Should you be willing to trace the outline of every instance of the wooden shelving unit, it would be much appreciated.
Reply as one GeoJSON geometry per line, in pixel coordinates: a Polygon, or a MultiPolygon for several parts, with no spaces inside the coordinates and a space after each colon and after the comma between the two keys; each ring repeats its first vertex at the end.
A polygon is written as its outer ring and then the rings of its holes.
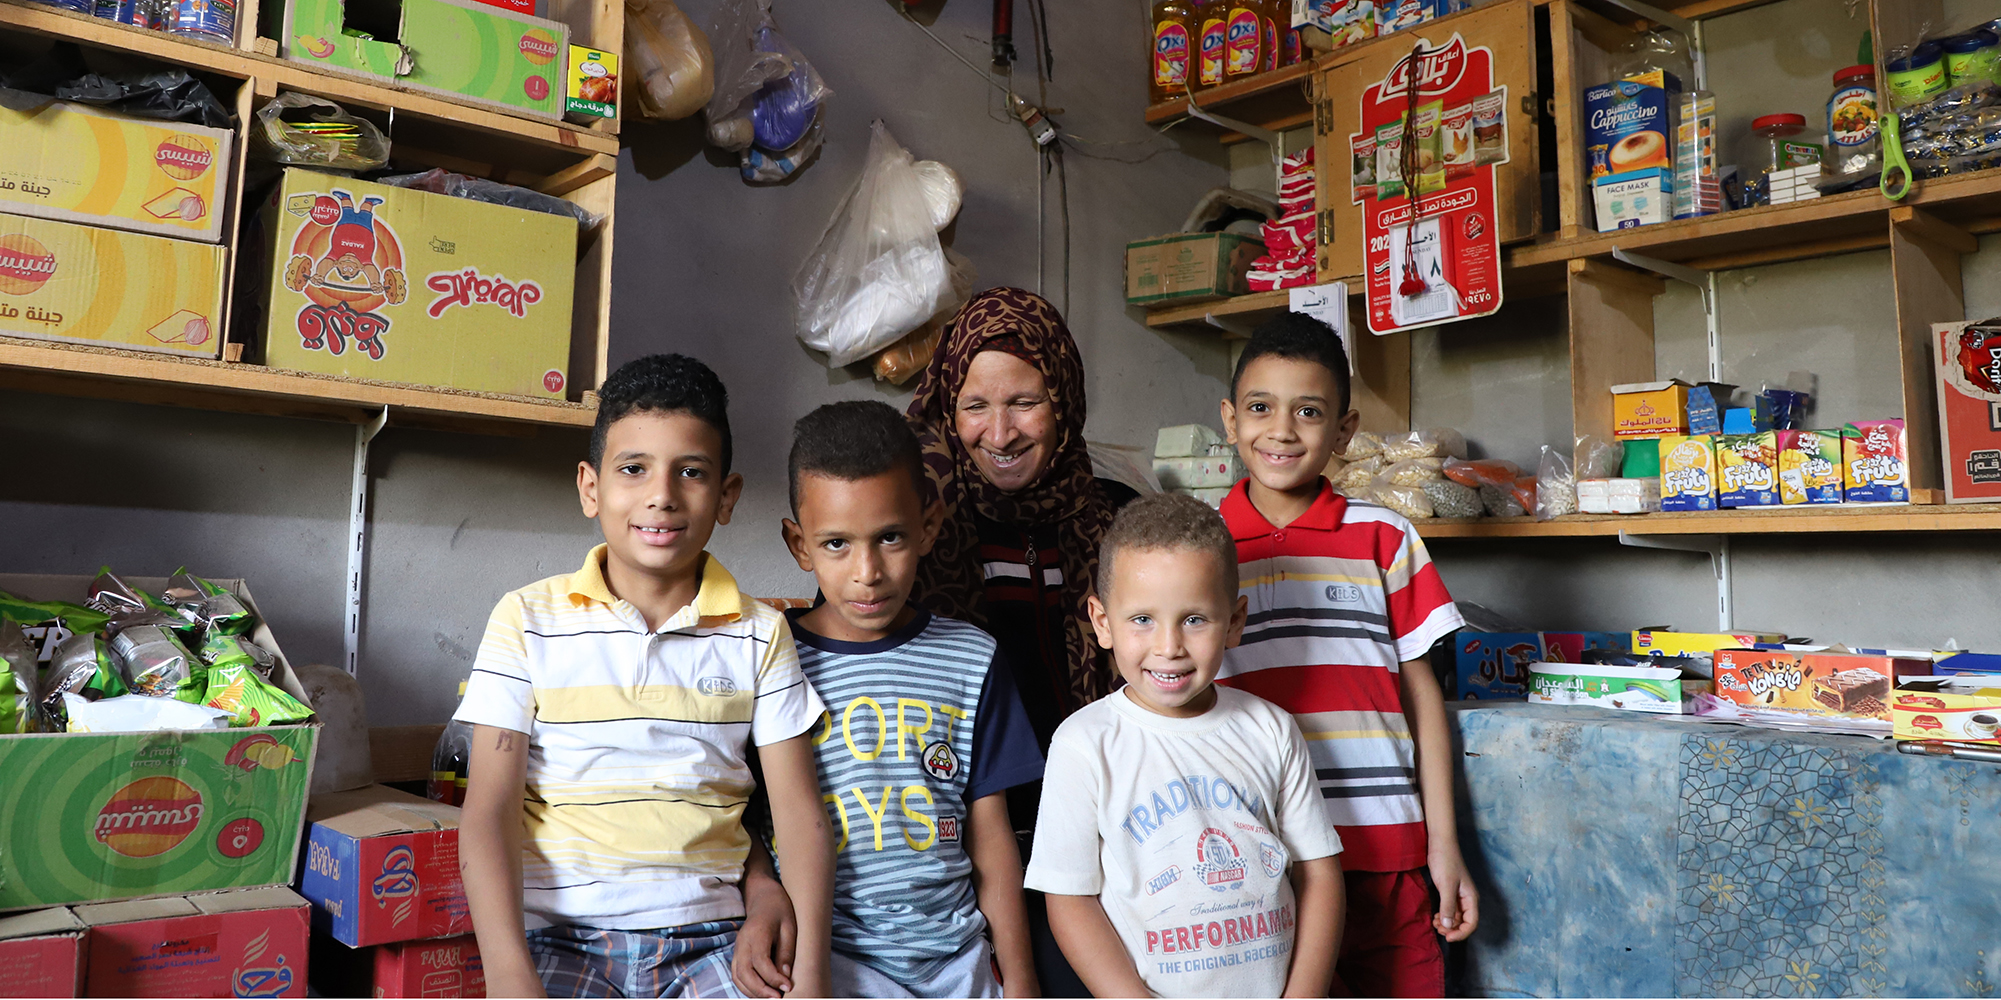
{"type": "Polygon", "coordinates": [[[1420,535],[1426,539],[1574,537],[1616,537],[1622,532],[1638,535],[1847,533],[1866,532],[2001,531],[2001,505],[1915,505],[1893,506],[1845,505],[1632,515],[1568,515],[1540,523],[1532,518],[1432,519],[1416,523],[1420,535]]]}
{"type": "MultiPolygon", "coordinates": [[[[564,402],[281,371],[255,364],[185,358],[0,337],[0,385],[23,390],[342,421],[368,420],[385,410],[397,422],[479,433],[516,434],[539,428],[588,428],[595,417],[595,396],[586,390],[602,382],[608,358],[611,271],[618,141],[615,122],[591,127],[520,115],[387,81],[333,74],[277,57],[275,41],[256,36],[256,3],[241,7],[240,48],[127,26],[19,0],[0,0],[0,36],[29,47],[67,41],[107,54],[184,68],[208,84],[239,119],[224,243],[232,282],[257,278],[235,252],[237,225],[245,216],[248,121],[258,108],[288,90],[323,97],[379,122],[392,141],[391,167],[415,171],[436,167],[531,188],[569,200],[605,217],[579,244],[569,368],[572,398],[564,402]]],[[[622,47],[622,7],[602,0],[553,0],[555,18],[570,24],[578,42],[616,51],[622,47]]],[[[229,341],[253,341],[247,331],[229,330],[229,341]]]]}
{"type": "MultiPolygon", "coordinates": [[[[1316,63],[1306,61],[1196,93],[1192,100],[1199,109],[1275,131],[1297,128],[1312,123],[1313,111],[1310,94],[1316,63]]],[[[1216,126],[1188,116],[1189,98],[1180,98],[1147,107],[1144,119],[1148,125],[1161,126],[1184,120],[1187,127],[1197,127],[1215,132],[1216,126]]],[[[1246,138],[1233,132],[1224,134],[1224,142],[1246,138]]]]}

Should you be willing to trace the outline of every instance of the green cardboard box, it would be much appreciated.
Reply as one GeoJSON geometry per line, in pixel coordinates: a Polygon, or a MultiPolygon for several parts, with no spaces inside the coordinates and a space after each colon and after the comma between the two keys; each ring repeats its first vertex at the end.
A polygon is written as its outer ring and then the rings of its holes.
{"type": "MultiPolygon", "coordinates": [[[[0,735],[0,910],[6,910],[291,883],[299,856],[305,808],[320,727],[313,725],[168,732],[0,735]]],[[[91,577],[0,575],[0,590],[37,599],[81,600],[91,577]]],[[[217,580],[260,618],[252,639],[275,655],[273,681],[303,702],[307,698],[242,581],[217,580]]],[[[156,592],[166,587],[164,579],[125,577],[131,586],[156,592]]]]}
{"type": "Polygon", "coordinates": [[[552,120],[563,117],[569,27],[561,22],[529,16],[471,0],[286,0],[279,42],[282,57],[334,71],[391,80],[401,85],[453,95],[552,120]]]}
{"type": "Polygon", "coordinates": [[[1129,243],[1125,251],[1126,303],[1153,308],[1199,303],[1249,293],[1246,275],[1253,262],[1265,253],[1266,247],[1260,239],[1237,233],[1221,232],[1213,233],[1178,233],[1129,243]]]}
{"type": "Polygon", "coordinates": [[[1530,665],[1528,700],[1533,703],[1583,705],[1655,714],[1685,714],[1684,700],[1695,692],[1688,689],[1681,670],[1661,667],[1632,667],[1594,664],[1535,663],[1530,665]]]}

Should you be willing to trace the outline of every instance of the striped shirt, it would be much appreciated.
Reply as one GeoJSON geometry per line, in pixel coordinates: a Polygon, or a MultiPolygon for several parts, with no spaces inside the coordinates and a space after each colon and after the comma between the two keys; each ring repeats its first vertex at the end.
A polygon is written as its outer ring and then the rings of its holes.
{"type": "Polygon", "coordinates": [[[729,573],[714,556],[706,556],[697,598],[652,631],[640,611],[611,593],[603,575],[607,548],[599,544],[576,573],[553,577],[503,596],[492,615],[456,720],[527,733],[528,757],[524,797],[523,908],[528,927],[578,925],[621,930],[656,929],[744,916],[739,884],[750,841],[740,818],[756,782],[746,759],[748,744],[770,745],[805,733],[824,709],[802,673],[783,614],[743,596],[729,573]]]}
{"type": "Polygon", "coordinates": [[[802,670],[831,708],[813,735],[822,790],[838,834],[831,940],[836,951],[910,988],[928,981],[981,936],[986,926],[972,882],[973,865],[964,847],[971,802],[1041,778],[1044,761],[995,639],[971,624],[922,613],[895,634],[871,643],[843,642],[814,634],[802,623],[804,610],[791,612],[802,670]]]}
{"type": "Polygon", "coordinates": [[[1406,871],[1425,865],[1427,841],[1415,767],[1414,744],[1400,699],[1400,664],[1424,658],[1432,644],[1464,624],[1421,540],[1407,519],[1382,507],[1341,497],[1323,478],[1320,495],[1305,513],[1282,529],[1272,526],[1248,500],[1246,480],[1233,489],[1220,509],[1238,548],[1242,594],[1248,599],[1248,618],[1240,645],[1228,651],[1217,681],[1258,695],[1292,712],[1307,740],[1324,803],[1346,847],[1343,868],[1364,871],[1406,871]]]}

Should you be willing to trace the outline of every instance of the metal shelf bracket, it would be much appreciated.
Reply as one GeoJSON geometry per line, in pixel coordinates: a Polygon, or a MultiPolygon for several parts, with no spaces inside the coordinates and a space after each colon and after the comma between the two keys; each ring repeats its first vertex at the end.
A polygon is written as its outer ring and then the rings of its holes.
{"type": "Polygon", "coordinates": [[[1212,313],[1205,313],[1203,319],[1206,324],[1239,337],[1248,338],[1255,328],[1254,324],[1231,317],[1219,317],[1212,313]]]}
{"type": "Polygon", "coordinates": [[[1708,380],[1722,382],[1722,366],[1719,321],[1717,303],[1717,280],[1714,272],[1625,251],[1615,246],[1611,251],[1611,256],[1620,262],[1692,285],[1700,292],[1705,319],[1708,360],[1708,380]]]}
{"type": "Polygon", "coordinates": [[[390,410],[385,406],[373,418],[357,426],[352,471],[348,558],[343,611],[344,631],[344,667],[350,675],[356,675],[359,644],[364,554],[366,549],[368,481],[367,459],[369,444],[386,426],[390,410]]]}
{"type": "Polygon", "coordinates": [[[1622,546],[1700,553],[1710,557],[1718,594],[1718,631],[1727,633],[1734,630],[1733,580],[1730,537],[1722,534],[1644,534],[1621,530],[1617,539],[1622,546]]]}

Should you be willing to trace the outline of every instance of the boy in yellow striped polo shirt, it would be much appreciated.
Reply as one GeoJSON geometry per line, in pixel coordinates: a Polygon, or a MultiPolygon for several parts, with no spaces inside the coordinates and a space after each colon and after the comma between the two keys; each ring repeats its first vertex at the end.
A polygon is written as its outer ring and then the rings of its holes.
{"type": "Polygon", "coordinates": [[[588,459],[578,467],[582,512],[598,521],[605,538],[578,570],[506,594],[494,610],[457,718],[475,726],[461,833],[462,870],[492,996],[742,996],[731,975],[735,936],[746,910],[739,887],[750,841],[741,816],[757,780],[747,759],[754,744],[798,929],[792,984],[796,995],[826,996],[832,875],[830,824],[821,803],[809,731],[825,708],[804,678],[785,617],[741,593],[730,573],[703,550],[716,524],[728,522],[743,482],[732,472],[726,389],[706,365],[679,355],[653,355],[623,365],[603,386],[588,459]]]}

